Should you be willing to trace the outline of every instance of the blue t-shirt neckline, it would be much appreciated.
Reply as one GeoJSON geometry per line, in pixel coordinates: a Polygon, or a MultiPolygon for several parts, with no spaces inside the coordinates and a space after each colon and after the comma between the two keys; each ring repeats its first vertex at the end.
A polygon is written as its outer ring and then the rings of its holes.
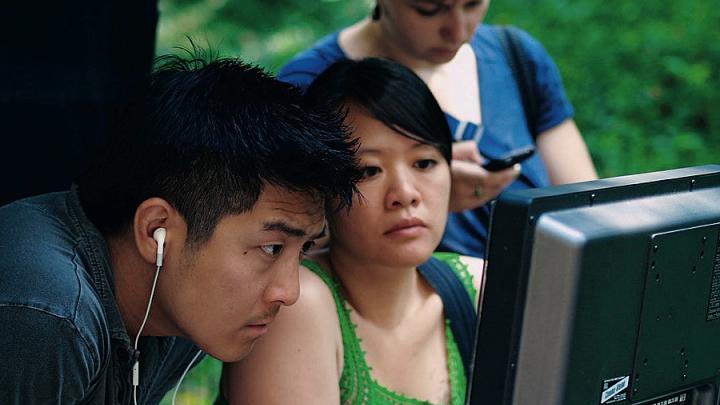
{"type": "MultiPolygon", "coordinates": [[[[482,136],[484,128],[481,122],[480,124],[466,120],[461,120],[451,114],[443,111],[449,124],[454,141],[475,140],[473,141],[478,142],[482,136]]],[[[339,36],[341,31],[337,31],[318,41],[318,46],[325,47],[335,59],[350,59],[339,44],[339,36]]],[[[480,96],[480,109],[482,112],[482,88],[478,79],[478,89],[480,96]]],[[[475,49],[471,44],[471,48],[477,60],[478,58],[475,49]]],[[[478,65],[477,72],[480,78],[480,68],[478,65]]]]}

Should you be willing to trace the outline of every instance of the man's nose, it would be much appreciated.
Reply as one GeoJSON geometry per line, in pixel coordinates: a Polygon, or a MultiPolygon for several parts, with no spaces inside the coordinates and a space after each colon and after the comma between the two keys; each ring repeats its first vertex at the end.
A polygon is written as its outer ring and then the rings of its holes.
{"type": "Polygon", "coordinates": [[[289,258],[292,260],[287,260],[278,271],[271,283],[266,290],[266,300],[270,302],[279,303],[288,306],[294,304],[299,297],[300,288],[299,285],[299,264],[296,258],[289,258]]]}

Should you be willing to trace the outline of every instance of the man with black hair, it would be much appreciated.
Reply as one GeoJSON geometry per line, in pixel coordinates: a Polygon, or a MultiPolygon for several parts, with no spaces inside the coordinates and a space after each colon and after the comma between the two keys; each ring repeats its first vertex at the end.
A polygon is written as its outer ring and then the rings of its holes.
{"type": "Polygon", "coordinates": [[[145,95],[128,107],[121,124],[114,129],[108,149],[70,190],[20,200],[0,208],[0,324],[5,325],[0,337],[0,357],[6,362],[0,373],[0,401],[4,404],[59,403],[106,404],[157,403],[199,357],[199,349],[225,362],[243,358],[266,329],[281,306],[294,304],[298,297],[298,265],[303,253],[323,231],[324,211],[349,204],[361,174],[354,157],[355,145],[347,139],[341,117],[322,108],[305,106],[299,91],[266,75],[262,70],[230,58],[207,62],[198,57],[187,60],[172,56],[161,59],[145,95]]]}

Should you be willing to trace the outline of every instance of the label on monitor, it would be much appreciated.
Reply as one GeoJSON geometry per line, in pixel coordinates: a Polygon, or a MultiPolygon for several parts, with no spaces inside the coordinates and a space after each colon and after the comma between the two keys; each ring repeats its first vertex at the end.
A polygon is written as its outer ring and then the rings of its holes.
{"type": "Polygon", "coordinates": [[[604,380],[602,387],[601,399],[600,404],[611,404],[627,400],[627,392],[629,385],[629,376],[623,376],[604,380]]]}
{"type": "Polygon", "coordinates": [[[713,272],[711,282],[711,286],[708,305],[707,316],[706,321],[712,321],[720,319],[720,235],[719,235],[713,263],[713,272]]]}
{"type": "Polygon", "coordinates": [[[692,389],[684,392],[672,394],[652,401],[647,403],[646,405],[690,405],[692,398],[692,389]]]}

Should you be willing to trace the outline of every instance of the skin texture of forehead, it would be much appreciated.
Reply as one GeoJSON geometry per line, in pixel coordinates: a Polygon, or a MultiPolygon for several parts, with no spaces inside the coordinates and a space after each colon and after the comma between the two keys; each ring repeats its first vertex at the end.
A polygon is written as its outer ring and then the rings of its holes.
{"type": "Polygon", "coordinates": [[[264,203],[271,206],[274,211],[284,212],[289,214],[298,215],[307,215],[311,217],[321,215],[324,211],[324,203],[321,198],[305,193],[293,193],[289,192],[278,194],[279,195],[265,197],[264,203]],[[301,200],[303,204],[297,204],[297,199],[301,200]],[[288,198],[291,194],[295,197],[288,198]]]}
{"type": "MultiPolygon", "coordinates": [[[[265,188],[256,204],[256,207],[262,205],[281,216],[287,216],[291,217],[304,216],[308,218],[307,224],[322,222],[324,218],[325,210],[325,202],[321,197],[313,193],[301,192],[296,192],[284,189],[280,187],[270,185],[265,188]]],[[[287,224],[282,225],[278,224],[276,220],[270,219],[265,222],[265,228],[276,228],[280,227],[287,228],[287,224]]],[[[292,234],[305,233],[305,230],[299,229],[284,229],[287,233],[292,234]]],[[[296,235],[299,236],[307,236],[305,235],[296,235]]]]}

